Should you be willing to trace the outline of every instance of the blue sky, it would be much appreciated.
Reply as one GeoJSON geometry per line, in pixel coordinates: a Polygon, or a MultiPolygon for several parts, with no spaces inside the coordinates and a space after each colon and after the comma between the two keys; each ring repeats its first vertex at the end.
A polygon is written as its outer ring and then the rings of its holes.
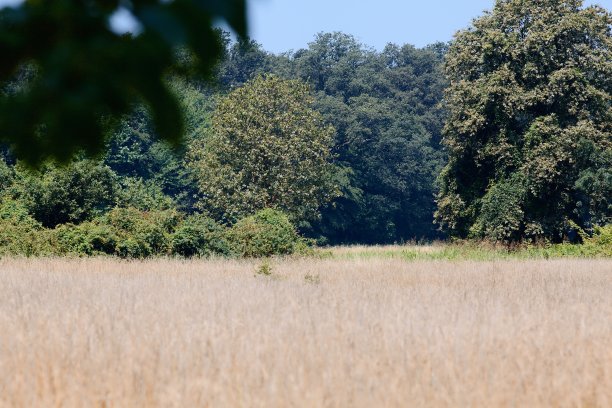
{"type": "MultiPolygon", "coordinates": [[[[492,8],[495,0],[378,0],[374,1],[354,0],[248,0],[249,8],[250,33],[266,50],[277,53],[306,47],[318,32],[340,31],[353,35],[363,43],[380,50],[389,42],[400,44],[409,43],[420,47],[439,41],[449,41],[457,30],[468,27],[472,19],[482,14],[483,10],[492,8]]],[[[133,28],[129,13],[125,12],[116,15],[112,23],[117,31],[129,31],[133,28]]],[[[612,0],[585,0],[586,5],[599,4],[612,11],[612,0]]],[[[22,0],[0,0],[0,6],[19,4],[22,0]]]]}
{"type": "MultiPolygon", "coordinates": [[[[249,13],[251,25],[251,36],[263,45],[264,49],[274,52],[281,52],[293,49],[304,48],[317,32],[340,31],[354,35],[365,44],[381,50],[389,41],[400,44],[409,43],[420,47],[438,41],[449,41],[457,30],[468,27],[472,19],[482,14],[483,10],[492,8],[495,0],[378,0],[374,1],[354,0],[249,0],[249,13]]],[[[612,0],[585,1],[585,4],[599,4],[612,11],[612,0]]]]}

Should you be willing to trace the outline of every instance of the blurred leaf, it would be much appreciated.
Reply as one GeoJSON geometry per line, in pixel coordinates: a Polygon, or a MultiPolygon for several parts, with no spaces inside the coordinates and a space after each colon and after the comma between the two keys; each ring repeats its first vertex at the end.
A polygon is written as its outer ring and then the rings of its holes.
{"type": "Polygon", "coordinates": [[[224,20],[241,36],[246,34],[245,0],[235,0],[227,2],[196,0],[177,0],[173,1],[137,0],[126,2],[103,0],[76,2],[71,0],[37,1],[31,0],[13,8],[0,9],[0,142],[8,144],[15,155],[31,164],[37,164],[49,157],[66,162],[79,150],[92,155],[101,152],[106,136],[124,115],[137,103],[144,102],[150,109],[155,127],[161,138],[175,144],[181,140],[183,129],[183,114],[174,95],[167,89],[167,77],[177,65],[176,55],[179,49],[188,50],[194,57],[189,59],[201,77],[208,78],[224,50],[224,38],[213,26],[213,21],[224,20]],[[116,34],[110,28],[109,19],[120,5],[132,14],[142,28],[138,34],[116,34]]]}

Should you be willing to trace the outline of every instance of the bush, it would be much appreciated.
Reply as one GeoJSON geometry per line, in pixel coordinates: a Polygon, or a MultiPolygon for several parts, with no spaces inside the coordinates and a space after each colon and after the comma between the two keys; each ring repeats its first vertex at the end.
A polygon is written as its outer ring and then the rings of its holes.
{"type": "Polygon", "coordinates": [[[302,245],[302,241],[295,228],[286,215],[279,211],[270,209],[264,209],[251,216],[245,218],[237,222],[228,232],[228,237],[235,253],[240,256],[247,257],[263,257],[275,255],[286,255],[294,253],[302,245]]]}
{"type": "Polygon", "coordinates": [[[612,257],[612,224],[608,224],[604,226],[595,227],[594,232],[592,237],[586,239],[583,246],[587,248],[592,252],[598,255],[602,255],[606,257],[612,257]]]}
{"type": "Polygon", "coordinates": [[[60,254],[88,255],[108,254],[128,258],[142,258],[155,255],[166,255],[170,253],[172,234],[181,217],[179,213],[171,210],[146,212],[131,208],[115,208],[108,213],[89,222],[85,222],[78,225],[68,224],[61,225],[53,230],[60,254]]]}
{"type": "Polygon", "coordinates": [[[231,248],[225,236],[224,228],[208,217],[199,214],[195,214],[188,217],[180,223],[172,237],[172,253],[178,255],[189,257],[196,256],[229,255],[231,252],[231,248]]]}
{"type": "Polygon", "coordinates": [[[53,231],[57,245],[58,254],[83,255],[115,254],[117,244],[120,240],[116,233],[110,226],[93,222],[86,222],[78,225],[70,224],[64,224],[56,227],[53,231]]]}
{"type": "Polygon", "coordinates": [[[24,206],[20,202],[0,199],[0,255],[8,255],[39,256],[52,254],[54,250],[51,237],[41,224],[31,217],[24,206]]]}
{"type": "Polygon", "coordinates": [[[171,236],[180,220],[180,214],[173,210],[143,212],[133,208],[115,208],[103,217],[101,221],[111,227],[118,238],[115,247],[115,254],[124,257],[140,258],[155,255],[169,254],[171,246],[171,236]]]}
{"type": "Polygon", "coordinates": [[[309,248],[307,242],[299,236],[295,228],[284,213],[269,208],[241,220],[231,228],[227,229],[206,216],[198,214],[185,217],[175,210],[153,211],[143,211],[133,208],[116,208],[97,218],[77,224],[68,223],[59,225],[53,229],[48,229],[32,217],[21,202],[10,200],[0,200],[0,255],[44,256],[49,255],[93,256],[98,255],[109,255],[127,258],[143,258],[152,256],[177,255],[186,257],[219,255],[226,256],[261,257],[292,254],[296,252],[306,252],[309,248]]]}
{"type": "Polygon", "coordinates": [[[34,173],[18,166],[15,188],[28,208],[29,213],[46,227],[53,228],[58,225],[68,223],[78,224],[84,221],[90,220],[112,208],[115,202],[118,189],[117,176],[110,168],[93,161],[78,161],[68,166],[58,167],[50,164],[42,167],[40,171],[34,173]]]}

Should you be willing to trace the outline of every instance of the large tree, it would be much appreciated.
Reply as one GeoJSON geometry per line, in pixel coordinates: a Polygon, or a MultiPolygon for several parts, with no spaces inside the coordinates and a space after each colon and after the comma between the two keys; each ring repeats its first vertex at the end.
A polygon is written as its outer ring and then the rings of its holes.
{"type": "Polygon", "coordinates": [[[560,240],[577,225],[587,229],[594,225],[609,222],[612,212],[612,14],[599,6],[583,7],[581,0],[498,0],[493,10],[473,22],[473,27],[458,33],[447,57],[446,72],[451,83],[445,98],[450,114],[444,132],[444,142],[450,158],[439,179],[441,189],[438,199],[437,220],[444,229],[457,236],[485,237],[500,241],[547,238],[555,241],[560,240]]]}
{"type": "Polygon", "coordinates": [[[331,148],[334,130],[323,123],[322,117],[312,107],[313,99],[306,84],[296,80],[285,80],[272,76],[258,77],[232,92],[221,100],[213,115],[211,135],[194,142],[190,163],[204,198],[201,207],[224,221],[231,222],[264,208],[272,208],[284,211],[295,221],[311,219],[317,215],[320,205],[330,200],[336,194],[332,179],[331,148]]]}

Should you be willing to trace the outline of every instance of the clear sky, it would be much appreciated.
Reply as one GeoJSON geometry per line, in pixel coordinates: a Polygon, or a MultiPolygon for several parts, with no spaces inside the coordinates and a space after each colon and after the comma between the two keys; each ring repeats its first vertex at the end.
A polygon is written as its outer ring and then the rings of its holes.
{"type": "MultiPolygon", "coordinates": [[[[277,53],[306,47],[318,32],[340,31],[353,35],[364,44],[380,50],[389,42],[400,44],[409,43],[420,47],[439,41],[449,41],[457,30],[468,27],[472,19],[481,15],[484,10],[493,8],[494,0],[379,0],[372,1],[357,0],[248,0],[251,37],[263,45],[265,50],[277,53]]],[[[131,21],[130,14],[124,11],[116,14],[111,24],[117,31],[134,31],[135,27],[131,21]]],[[[586,0],[585,5],[598,4],[612,11],[612,0],[586,0]]],[[[0,6],[20,4],[23,0],[0,0],[0,6]]]]}
{"type": "MultiPolygon", "coordinates": [[[[294,49],[304,48],[318,32],[340,31],[356,36],[362,43],[381,50],[389,41],[400,44],[409,43],[419,47],[438,41],[449,41],[457,30],[468,27],[472,19],[482,14],[483,10],[492,8],[495,0],[378,0],[374,1],[356,0],[249,0],[250,31],[253,38],[263,45],[264,49],[276,53],[294,49]]],[[[586,0],[585,5],[598,4],[612,11],[612,0],[586,0]]]]}

